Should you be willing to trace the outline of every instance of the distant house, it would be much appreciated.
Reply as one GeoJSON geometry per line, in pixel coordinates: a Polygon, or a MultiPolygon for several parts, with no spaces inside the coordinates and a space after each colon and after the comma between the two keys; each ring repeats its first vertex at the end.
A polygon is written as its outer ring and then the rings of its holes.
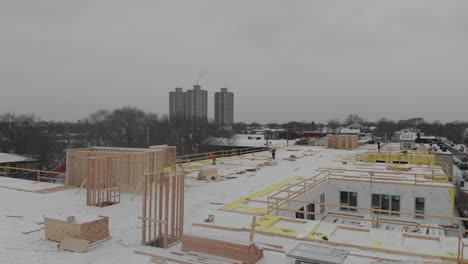
{"type": "Polygon", "coordinates": [[[332,129],[328,127],[323,127],[321,131],[321,132],[326,134],[331,133],[333,133],[333,129],[332,129]]]}
{"type": "Polygon", "coordinates": [[[5,153],[1,153],[0,151],[0,166],[13,167],[19,168],[34,169],[38,169],[39,165],[38,164],[38,160],[34,158],[24,156],[15,154],[5,153]]]}
{"type": "Polygon", "coordinates": [[[409,129],[404,129],[396,132],[394,133],[393,140],[396,142],[415,142],[418,136],[418,132],[419,133],[421,137],[425,135],[424,134],[419,132],[419,130],[408,128],[409,129]]]}
{"type": "Polygon", "coordinates": [[[339,134],[360,135],[363,129],[363,126],[359,124],[355,123],[356,124],[352,124],[346,127],[340,128],[339,130],[339,134]]]}

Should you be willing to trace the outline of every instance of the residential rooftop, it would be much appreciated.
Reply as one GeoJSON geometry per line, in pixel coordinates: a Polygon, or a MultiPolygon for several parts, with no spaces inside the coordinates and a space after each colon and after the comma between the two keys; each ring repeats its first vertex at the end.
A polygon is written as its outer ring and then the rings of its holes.
{"type": "MultiPolygon", "coordinates": [[[[285,255],[300,242],[345,250],[349,253],[344,263],[373,263],[377,261],[426,262],[436,263],[455,262],[458,254],[459,234],[463,233],[463,219],[458,217],[453,209],[453,183],[441,166],[433,164],[426,165],[369,163],[355,159],[361,154],[376,150],[376,145],[366,145],[354,150],[327,149],[322,147],[301,146],[277,147],[277,165],[265,166],[271,160],[271,152],[264,152],[228,157],[219,157],[214,166],[209,159],[183,164],[184,169],[188,173],[185,181],[184,234],[231,241],[248,242],[251,234],[256,245],[265,247],[264,257],[256,263],[295,263],[285,255]],[[413,199],[404,195],[413,191],[417,193],[431,193],[433,198],[426,198],[426,217],[414,212],[413,204],[398,202],[398,212],[370,206],[371,194],[398,196],[398,200],[413,199]],[[357,206],[340,203],[340,192],[357,192],[357,206]],[[218,176],[213,180],[197,180],[201,169],[217,169],[218,176]],[[314,204],[313,219],[309,221],[307,211],[298,208],[314,204]],[[208,223],[204,222],[211,214],[214,220],[208,223]],[[325,202],[319,199],[324,192],[325,202]],[[434,199],[441,203],[432,205],[434,199]],[[252,220],[256,225],[252,231],[252,220]]],[[[193,258],[181,251],[181,244],[177,243],[168,249],[141,245],[142,227],[142,195],[135,193],[120,193],[120,203],[104,207],[86,206],[86,190],[53,183],[36,182],[9,178],[0,178],[0,200],[5,201],[0,220],[0,253],[5,263],[151,263],[149,257],[133,252],[138,251],[193,263],[193,258]],[[110,238],[90,247],[85,253],[74,253],[57,250],[57,243],[44,239],[44,216],[58,216],[62,218],[84,215],[105,216],[109,217],[110,238]]],[[[209,263],[233,263],[219,260],[204,260],[209,263]]],[[[276,145],[282,146],[285,141],[276,145]]]]}

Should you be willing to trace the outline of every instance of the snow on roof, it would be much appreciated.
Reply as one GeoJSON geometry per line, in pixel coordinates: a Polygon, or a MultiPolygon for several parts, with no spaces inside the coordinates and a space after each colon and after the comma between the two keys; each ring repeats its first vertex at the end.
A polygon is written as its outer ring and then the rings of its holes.
{"type": "Polygon", "coordinates": [[[341,128],[340,131],[341,134],[360,134],[361,130],[359,129],[343,128],[341,128]]]}
{"type": "MultiPolygon", "coordinates": [[[[212,138],[209,143],[212,145],[237,146],[242,147],[267,147],[267,142],[264,135],[249,134],[237,134],[232,138],[212,138]]],[[[276,140],[268,139],[268,147],[278,147],[290,145],[294,145],[294,140],[289,140],[289,144],[287,140],[276,140]]]]}
{"type": "Polygon", "coordinates": [[[3,163],[11,163],[26,162],[30,161],[31,162],[36,161],[36,159],[31,158],[15,154],[4,153],[0,153],[0,164],[3,163]]]}
{"type": "MultiPolygon", "coordinates": [[[[33,263],[42,262],[50,264],[68,263],[72,264],[85,263],[148,263],[150,258],[133,254],[136,249],[158,255],[177,258],[170,253],[182,250],[180,243],[167,250],[140,245],[141,237],[141,213],[142,200],[140,194],[131,199],[131,195],[123,194],[119,204],[100,208],[86,205],[86,190],[77,193],[76,189],[44,194],[38,194],[0,188],[0,201],[7,201],[0,216],[0,253],[5,263],[33,263]],[[77,254],[56,250],[56,243],[45,240],[41,224],[44,216],[60,215],[64,217],[70,215],[78,216],[82,214],[96,216],[108,216],[111,238],[84,253],[77,254]],[[35,229],[42,230],[25,235],[23,232],[35,229]],[[21,216],[18,218],[9,218],[2,215],[21,216]]],[[[277,150],[278,166],[263,167],[255,172],[242,174],[237,173],[265,162],[264,157],[271,157],[269,152],[250,154],[239,157],[220,158],[217,166],[205,165],[217,168],[220,175],[233,178],[220,181],[205,182],[196,180],[196,172],[189,174],[186,179],[184,233],[240,241],[248,241],[249,233],[209,229],[192,226],[192,223],[202,223],[210,214],[215,215],[214,225],[248,229],[251,223],[252,215],[220,211],[226,205],[247,196],[254,196],[266,188],[297,176],[310,177],[321,167],[337,166],[341,164],[339,158],[364,151],[360,149],[353,151],[326,149],[321,147],[295,146],[293,151],[283,148],[277,150]],[[284,160],[292,155],[301,157],[295,161],[284,160]]],[[[432,247],[434,240],[415,239],[403,236],[402,232],[373,229],[369,232],[362,232],[338,227],[341,224],[315,221],[309,221],[308,225],[298,226],[297,233],[315,226],[317,233],[327,234],[330,240],[339,243],[354,243],[367,247],[406,250],[423,254],[456,254],[458,238],[441,237],[438,247],[432,247]]],[[[298,240],[292,238],[276,237],[255,232],[254,242],[259,245],[272,244],[283,245],[286,252],[292,249],[298,240]]],[[[406,261],[417,258],[353,248],[353,253],[406,261]]],[[[289,263],[285,255],[277,252],[265,251],[265,257],[258,264],[278,264],[289,263]]],[[[345,263],[368,263],[376,260],[350,256],[345,263]]],[[[251,201],[265,205],[265,201],[251,201]]],[[[289,223],[281,223],[287,228],[289,223]]]]}

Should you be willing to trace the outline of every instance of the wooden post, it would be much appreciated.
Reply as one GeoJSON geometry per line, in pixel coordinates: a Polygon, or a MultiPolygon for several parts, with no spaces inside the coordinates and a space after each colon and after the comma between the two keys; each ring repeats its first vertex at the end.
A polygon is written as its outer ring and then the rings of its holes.
{"type": "Polygon", "coordinates": [[[145,182],[143,185],[143,195],[142,200],[143,198],[142,215],[142,244],[145,244],[146,242],[146,207],[147,191],[147,187],[146,176],[143,176],[145,181],[145,182]]]}
{"type": "Polygon", "coordinates": [[[270,196],[267,196],[267,215],[271,214],[270,213],[270,196]]]}
{"type": "MultiPolygon", "coordinates": [[[[151,175],[149,176],[142,176],[145,177],[145,181],[147,177],[149,182],[148,184],[149,186],[149,206],[148,204],[149,212],[149,218],[152,219],[152,213],[151,208],[152,210],[153,197],[152,178],[155,176],[151,175]]],[[[152,229],[153,223],[151,222],[149,222],[148,233],[148,241],[151,241],[152,239],[152,229]]],[[[146,195],[144,195],[144,199],[146,200],[146,195]]]]}
{"type": "Polygon", "coordinates": [[[256,216],[253,216],[252,218],[252,222],[250,230],[249,241],[252,242],[253,242],[254,235],[256,223],[256,216]]]}
{"type": "Polygon", "coordinates": [[[174,232],[175,234],[175,219],[176,213],[175,215],[176,209],[175,203],[176,199],[176,195],[175,197],[176,191],[176,179],[177,177],[174,173],[169,180],[173,179],[172,180],[170,183],[172,188],[171,195],[172,193],[171,202],[171,240],[172,242],[175,241],[174,232]]]}
{"type": "Polygon", "coordinates": [[[164,248],[166,249],[168,248],[168,244],[169,222],[169,190],[170,192],[169,183],[169,179],[163,174],[165,185],[165,215],[164,222],[165,220],[164,233],[164,248]]]}
{"type": "Polygon", "coordinates": [[[459,236],[458,244],[457,257],[457,264],[461,263],[460,262],[461,245],[461,237],[459,236]]]}

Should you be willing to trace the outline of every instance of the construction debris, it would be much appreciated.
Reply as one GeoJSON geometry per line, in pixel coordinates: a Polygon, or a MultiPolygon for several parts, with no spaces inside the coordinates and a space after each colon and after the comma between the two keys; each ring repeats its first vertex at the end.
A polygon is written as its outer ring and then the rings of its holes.
{"type": "Polygon", "coordinates": [[[263,165],[266,166],[274,166],[278,165],[278,161],[274,160],[270,161],[266,161],[263,165]]]}
{"type": "Polygon", "coordinates": [[[12,218],[23,218],[23,216],[15,215],[5,215],[5,217],[12,218]]]}
{"type": "Polygon", "coordinates": [[[22,231],[21,233],[26,235],[36,232],[41,231],[45,228],[44,227],[40,227],[40,228],[31,229],[26,231],[22,231]]]}
{"type": "Polygon", "coordinates": [[[169,261],[180,264],[192,264],[192,263],[185,261],[172,258],[162,256],[148,253],[139,251],[134,251],[134,255],[135,254],[153,257],[152,261],[154,263],[164,263],[164,261],[169,261]],[[161,262],[154,262],[153,260],[156,260],[161,262]]]}
{"type": "Polygon", "coordinates": [[[214,215],[209,215],[207,219],[204,220],[204,222],[210,223],[214,222],[214,215]]]}

